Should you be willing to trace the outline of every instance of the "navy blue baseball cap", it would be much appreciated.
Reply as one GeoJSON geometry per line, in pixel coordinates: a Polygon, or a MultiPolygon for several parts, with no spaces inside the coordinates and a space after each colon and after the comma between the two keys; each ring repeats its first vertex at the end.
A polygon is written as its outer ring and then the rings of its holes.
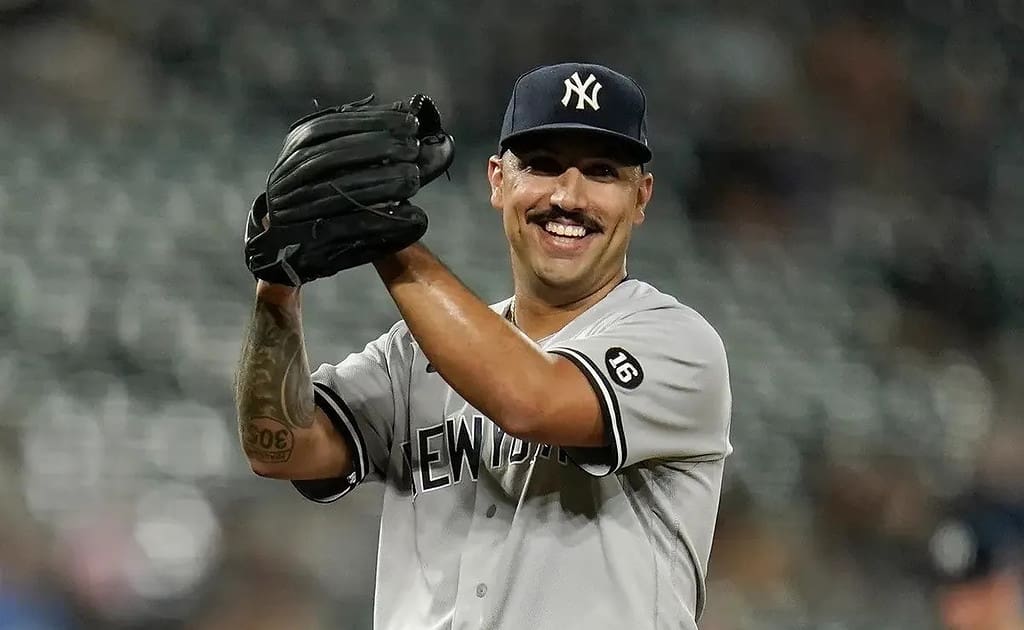
{"type": "Polygon", "coordinates": [[[516,80],[504,117],[499,144],[499,155],[518,139],[555,130],[577,130],[595,134],[620,143],[627,153],[638,165],[650,161],[652,154],[648,146],[646,112],[646,95],[637,82],[626,76],[601,65],[582,63],[563,63],[555,65],[541,66],[523,74],[516,80]]]}

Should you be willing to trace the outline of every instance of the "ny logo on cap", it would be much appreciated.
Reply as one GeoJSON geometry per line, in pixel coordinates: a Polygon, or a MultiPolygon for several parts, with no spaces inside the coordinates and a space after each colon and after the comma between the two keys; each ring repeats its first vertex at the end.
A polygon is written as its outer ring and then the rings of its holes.
{"type": "Polygon", "coordinates": [[[582,110],[585,106],[589,106],[595,111],[600,109],[597,99],[597,95],[602,86],[593,74],[589,75],[585,82],[581,80],[578,72],[574,72],[571,77],[564,80],[565,90],[564,96],[561,100],[562,105],[568,107],[571,99],[572,94],[576,94],[577,98],[575,109],[582,110]],[[586,91],[590,88],[589,95],[586,91]]]}

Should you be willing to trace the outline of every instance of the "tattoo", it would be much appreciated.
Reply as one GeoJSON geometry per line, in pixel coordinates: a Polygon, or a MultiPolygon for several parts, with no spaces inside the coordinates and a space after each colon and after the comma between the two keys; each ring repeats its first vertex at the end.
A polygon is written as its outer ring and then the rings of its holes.
{"type": "Polygon", "coordinates": [[[292,429],[303,429],[312,426],[314,408],[312,384],[303,341],[300,317],[296,306],[291,308],[258,301],[243,350],[236,383],[236,402],[238,409],[239,427],[244,448],[249,456],[263,462],[285,462],[290,457],[294,440],[292,429]]]}
{"type": "Polygon", "coordinates": [[[280,463],[287,462],[291,456],[294,440],[293,432],[282,423],[271,418],[256,417],[242,424],[242,435],[245,451],[250,457],[259,461],[270,463],[280,463]]]}

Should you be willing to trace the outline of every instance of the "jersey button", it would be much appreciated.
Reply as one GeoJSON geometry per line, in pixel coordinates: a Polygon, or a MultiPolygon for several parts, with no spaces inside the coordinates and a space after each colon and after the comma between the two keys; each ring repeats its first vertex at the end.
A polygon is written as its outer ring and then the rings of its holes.
{"type": "Polygon", "coordinates": [[[491,518],[495,515],[496,511],[496,505],[492,504],[487,508],[486,513],[485,512],[487,518],[491,518]]]}
{"type": "Polygon", "coordinates": [[[487,591],[487,587],[485,583],[481,583],[476,586],[476,595],[478,598],[482,598],[486,595],[487,591]]]}

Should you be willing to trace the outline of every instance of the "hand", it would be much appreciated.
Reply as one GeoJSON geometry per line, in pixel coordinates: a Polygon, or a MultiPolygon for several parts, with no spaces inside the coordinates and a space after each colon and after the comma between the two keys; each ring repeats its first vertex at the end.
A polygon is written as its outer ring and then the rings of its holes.
{"type": "Polygon", "coordinates": [[[427,228],[427,214],[407,201],[422,187],[447,170],[454,159],[454,140],[442,129],[440,115],[430,99],[418,94],[408,101],[378,106],[369,105],[372,98],[308,115],[291,126],[278,159],[268,177],[267,190],[254,200],[248,219],[245,237],[246,264],[257,278],[280,285],[295,286],[379,259],[419,240],[427,228]]]}

